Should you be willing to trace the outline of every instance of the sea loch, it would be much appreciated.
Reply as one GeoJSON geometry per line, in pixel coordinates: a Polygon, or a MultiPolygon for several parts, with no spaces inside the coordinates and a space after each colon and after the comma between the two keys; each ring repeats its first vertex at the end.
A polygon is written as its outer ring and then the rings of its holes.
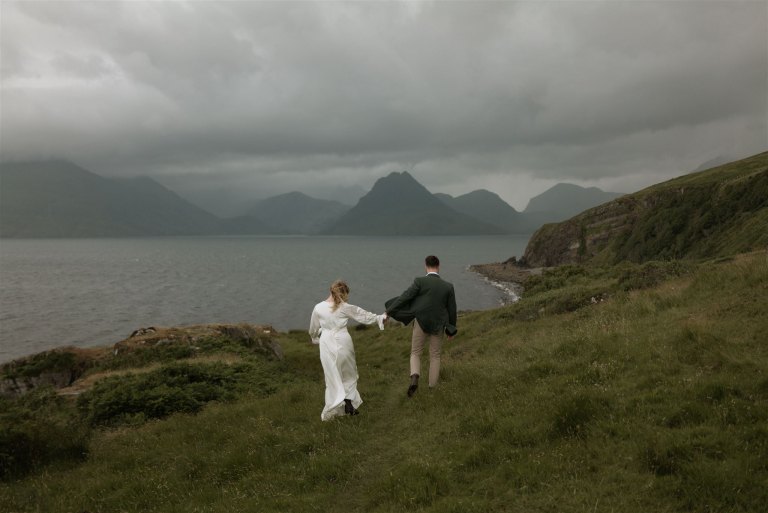
{"type": "Polygon", "coordinates": [[[139,327],[244,322],[271,324],[280,330],[305,329],[314,304],[326,297],[329,283],[338,278],[346,279],[352,289],[350,302],[373,311],[381,311],[385,300],[402,292],[423,269],[423,257],[436,253],[442,260],[441,275],[455,285],[459,310],[475,310],[496,307],[505,299],[505,293],[466,268],[472,264],[500,261],[522,254],[529,236],[381,237],[291,237],[248,236],[244,237],[187,237],[124,239],[4,239],[0,241],[0,362],[63,345],[89,346],[113,344],[139,327]]]}

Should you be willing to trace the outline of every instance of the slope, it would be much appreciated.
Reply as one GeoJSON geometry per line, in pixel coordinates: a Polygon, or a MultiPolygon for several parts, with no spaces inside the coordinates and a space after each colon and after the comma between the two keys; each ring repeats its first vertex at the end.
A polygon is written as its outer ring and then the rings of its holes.
{"type": "Polygon", "coordinates": [[[545,225],[532,236],[523,257],[525,264],[534,267],[580,262],[611,264],[625,260],[639,262],[656,259],[702,258],[739,253],[767,247],[768,240],[768,151],[745,159],[704,171],[690,174],[656,185],[588,210],[562,223],[545,225]]]}
{"type": "MultiPolygon", "coordinates": [[[[286,359],[263,367],[237,360],[228,365],[201,358],[190,363],[200,374],[226,378],[250,372],[237,397],[210,403],[197,414],[179,414],[146,423],[134,416],[118,427],[94,430],[86,451],[22,479],[0,483],[0,511],[197,511],[381,511],[468,512],[507,511],[613,512],[618,511],[761,511],[768,500],[768,347],[763,343],[768,321],[761,306],[768,302],[768,264],[762,254],[698,266],[649,288],[627,289],[622,273],[601,275],[587,269],[544,277],[534,293],[512,307],[460,316],[460,336],[445,345],[441,386],[422,390],[409,400],[405,395],[410,329],[353,330],[363,403],[360,416],[323,423],[318,419],[323,402],[323,376],[316,350],[302,330],[280,335],[286,359]],[[600,289],[611,292],[604,302],[576,305],[569,300],[577,290],[600,289]],[[539,308],[540,304],[561,305],[560,309],[539,308]]],[[[35,411],[48,412],[46,429],[66,415],[68,403],[42,393],[28,400],[29,422],[35,411]]],[[[645,275],[643,265],[623,269],[636,279],[645,275]]],[[[173,404],[175,396],[156,396],[156,405],[173,404]]],[[[116,394],[122,381],[113,381],[116,394]]]]}

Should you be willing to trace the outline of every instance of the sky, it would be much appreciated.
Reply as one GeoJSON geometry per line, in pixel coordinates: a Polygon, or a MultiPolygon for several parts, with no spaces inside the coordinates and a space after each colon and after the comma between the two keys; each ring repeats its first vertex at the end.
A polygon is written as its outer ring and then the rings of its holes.
{"type": "Polygon", "coordinates": [[[456,1],[296,2],[2,1],[0,10],[0,158],[7,160],[67,159],[103,176],[149,175],[185,197],[224,215],[260,198],[297,190],[313,196],[353,202],[382,176],[405,169],[431,191],[458,195],[482,188],[492,190],[520,211],[531,197],[561,181],[626,193],[689,172],[713,158],[742,158],[768,149],[768,1],[667,0],[482,2],[456,1]]]}

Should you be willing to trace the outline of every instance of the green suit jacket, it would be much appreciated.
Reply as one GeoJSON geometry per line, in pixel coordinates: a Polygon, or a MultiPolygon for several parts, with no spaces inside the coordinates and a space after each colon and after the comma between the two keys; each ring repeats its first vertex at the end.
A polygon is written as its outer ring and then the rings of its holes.
{"type": "Polygon", "coordinates": [[[415,318],[424,332],[432,334],[439,334],[445,329],[450,336],[456,334],[456,326],[457,312],[454,288],[452,284],[444,280],[434,273],[426,276],[415,278],[411,286],[399,296],[388,300],[385,304],[386,311],[389,316],[406,324],[415,318]]]}

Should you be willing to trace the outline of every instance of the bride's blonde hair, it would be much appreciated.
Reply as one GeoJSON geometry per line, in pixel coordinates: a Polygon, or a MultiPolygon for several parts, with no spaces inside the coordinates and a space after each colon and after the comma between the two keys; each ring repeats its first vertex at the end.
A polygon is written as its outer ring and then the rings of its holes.
{"type": "Polygon", "coordinates": [[[337,280],[331,285],[330,290],[331,294],[334,304],[331,311],[335,311],[341,303],[346,302],[349,296],[350,291],[348,286],[343,280],[337,280]]]}

